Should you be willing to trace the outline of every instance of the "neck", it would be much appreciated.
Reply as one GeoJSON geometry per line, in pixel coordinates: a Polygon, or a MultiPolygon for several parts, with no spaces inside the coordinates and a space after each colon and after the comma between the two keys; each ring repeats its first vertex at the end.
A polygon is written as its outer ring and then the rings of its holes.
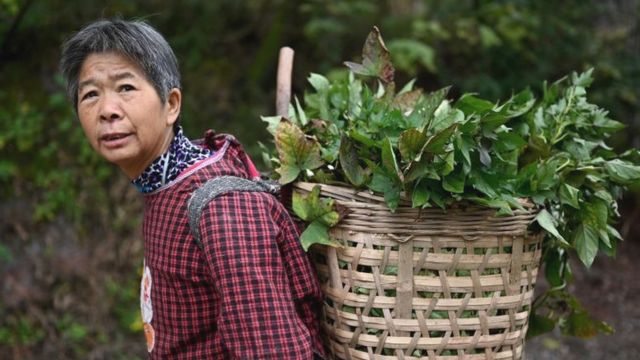
{"type": "Polygon", "coordinates": [[[208,149],[193,144],[183,134],[180,127],[176,133],[165,147],[163,152],[153,160],[133,179],[132,183],[143,193],[148,193],[156,190],[176,179],[180,173],[198,161],[206,158],[212,154],[208,149]]]}
{"type": "Polygon", "coordinates": [[[168,132],[167,132],[163,140],[159,144],[156,151],[151,152],[149,156],[146,157],[144,161],[139,162],[131,164],[128,166],[121,166],[121,170],[132,180],[136,179],[146,169],[151,165],[154,160],[167,153],[171,144],[171,143],[175,136],[174,130],[172,129],[168,132]]]}

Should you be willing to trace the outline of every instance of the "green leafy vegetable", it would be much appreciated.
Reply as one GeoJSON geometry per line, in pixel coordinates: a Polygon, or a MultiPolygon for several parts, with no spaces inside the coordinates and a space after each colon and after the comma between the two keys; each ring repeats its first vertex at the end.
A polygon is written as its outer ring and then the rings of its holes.
{"type": "Polygon", "coordinates": [[[386,47],[379,31],[376,26],[367,38],[363,48],[363,60],[362,64],[359,64],[351,62],[344,62],[354,73],[367,76],[376,76],[386,83],[389,83],[393,81],[394,73],[394,69],[391,63],[389,51],[386,47]]]}
{"type": "MultiPolygon", "coordinates": [[[[526,199],[540,210],[534,222],[549,235],[544,247],[547,279],[554,289],[546,294],[569,304],[574,313],[563,313],[562,325],[574,334],[588,320],[596,331],[607,331],[607,327],[584,317],[577,302],[567,294],[566,284],[571,278],[569,258],[576,255],[588,268],[600,252],[613,256],[621,237],[614,225],[618,215],[616,202],[626,186],[640,184],[640,151],[633,149],[619,155],[605,143],[623,125],[607,117],[607,111],[588,101],[587,90],[592,81],[592,70],[572,74],[551,84],[543,83],[539,99],[530,88],[517,92],[507,100],[495,102],[483,99],[476,94],[462,94],[457,100],[447,99],[449,87],[430,92],[415,87],[413,79],[397,92],[391,58],[378,29],[374,28],[363,46],[362,63],[347,62],[349,77],[329,79],[319,74],[311,74],[308,79],[311,87],[301,104],[297,99],[291,107],[289,122],[273,116],[263,118],[274,135],[278,154],[277,171],[283,184],[298,180],[345,185],[382,194],[389,209],[394,212],[403,198],[418,208],[437,206],[445,209],[461,201],[495,209],[498,215],[510,215],[523,208],[518,199],[526,199]]],[[[302,239],[306,249],[313,241],[329,243],[327,230],[339,216],[329,215],[331,206],[320,201],[315,194],[305,199],[296,198],[296,213],[311,224],[302,239]],[[313,202],[306,211],[303,202],[313,202]]],[[[532,326],[544,331],[560,321],[556,316],[532,316],[532,326]]]]}
{"type": "Polygon", "coordinates": [[[341,140],[340,151],[339,155],[340,163],[345,174],[349,181],[356,186],[361,186],[366,180],[366,175],[364,169],[359,164],[357,150],[354,143],[347,136],[343,136],[341,140]]]}
{"type": "Polygon", "coordinates": [[[558,231],[556,227],[554,219],[550,213],[547,210],[543,209],[538,214],[535,219],[541,227],[542,227],[562,243],[566,245],[569,245],[562,235],[558,231]]]}
{"type": "Polygon", "coordinates": [[[281,166],[276,170],[280,175],[280,183],[285,184],[292,182],[297,178],[303,170],[312,170],[322,166],[323,163],[320,157],[320,147],[315,141],[308,139],[299,127],[285,120],[280,122],[277,128],[275,137],[276,141],[276,146],[280,158],[281,166]]]}
{"type": "Polygon", "coordinates": [[[334,201],[331,199],[322,199],[319,197],[320,191],[320,186],[315,186],[309,194],[305,197],[296,192],[293,193],[292,202],[292,207],[295,214],[302,219],[310,223],[309,225],[300,236],[300,240],[305,251],[312,245],[317,243],[332,246],[341,246],[330,238],[328,232],[329,228],[337,224],[341,217],[340,213],[334,210],[334,201]]]}

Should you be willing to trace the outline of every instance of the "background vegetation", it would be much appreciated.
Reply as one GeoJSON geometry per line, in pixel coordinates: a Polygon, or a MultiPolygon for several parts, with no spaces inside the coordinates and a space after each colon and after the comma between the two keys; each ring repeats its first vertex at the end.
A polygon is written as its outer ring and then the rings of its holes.
{"type": "MultiPolygon", "coordinates": [[[[613,145],[621,149],[640,146],[640,0],[494,0],[392,0],[384,1],[294,0],[200,1],[126,0],[69,2],[61,0],[0,0],[0,358],[104,358],[125,359],[145,356],[138,309],[138,281],[142,258],[140,231],[141,200],[121,173],[94,155],[84,140],[73,112],[65,98],[57,67],[61,42],[85,24],[100,17],[144,18],[161,31],[172,45],[182,66],[184,102],[182,120],[187,134],[196,138],[207,128],[234,133],[258,160],[260,151],[256,141],[268,142],[269,136],[258,116],[274,114],[275,72],[278,48],[286,44],[295,48],[294,93],[303,94],[308,72],[328,73],[343,70],[342,61],[355,59],[372,25],[378,24],[392,54],[402,83],[415,76],[418,85],[430,91],[453,84],[451,97],[470,90],[490,99],[505,98],[528,85],[539,94],[542,79],[553,81],[568,73],[595,67],[595,81],[590,91],[591,101],[611,110],[612,117],[628,125],[613,145]]],[[[620,224],[624,236],[634,238],[633,225],[640,213],[636,195],[629,194],[623,208],[626,221],[620,224]]]]}

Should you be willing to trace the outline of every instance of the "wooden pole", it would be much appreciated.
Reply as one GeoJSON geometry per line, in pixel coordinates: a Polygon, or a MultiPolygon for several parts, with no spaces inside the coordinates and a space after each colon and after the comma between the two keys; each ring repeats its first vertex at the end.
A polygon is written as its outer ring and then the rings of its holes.
{"type": "Polygon", "coordinates": [[[280,48],[277,76],[276,111],[277,115],[287,118],[289,106],[291,99],[291,83],[293,63],[294,53],[293,49],[289,47],[284,47],[280,48]]]}
{"type": "MultiPolygon", "coordinates": [[[[283,47],[280,49],[277,73],[276,94],[276,114],[284,118],[288,118],[288,111],[291,98],[291,84],[294,53],[293,49],[289,47],[283,47]]],[[[292,195],[292,187],[290,183],[281,187],[280,192],[280,200],[286,208],[291,209],[292,195]]]]}

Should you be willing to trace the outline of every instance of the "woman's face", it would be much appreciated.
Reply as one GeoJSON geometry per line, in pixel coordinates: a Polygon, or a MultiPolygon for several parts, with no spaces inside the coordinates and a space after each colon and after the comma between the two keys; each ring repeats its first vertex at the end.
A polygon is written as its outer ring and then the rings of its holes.
{"type": "Polygon", "coordinates": [[[180,110],[181,96],[179,89],[172,89],[164,105],[155,89],[138,66],[127,58],[115,52],[90,54],[84,61],[79,74],[78,101],[78,115],[86,136],[94,149],[105,158],[118,166],[131,178],[135,178],[155,159],[166,151],[173,137],[173,130],[172,126],[177,119],[180,110]]]}

